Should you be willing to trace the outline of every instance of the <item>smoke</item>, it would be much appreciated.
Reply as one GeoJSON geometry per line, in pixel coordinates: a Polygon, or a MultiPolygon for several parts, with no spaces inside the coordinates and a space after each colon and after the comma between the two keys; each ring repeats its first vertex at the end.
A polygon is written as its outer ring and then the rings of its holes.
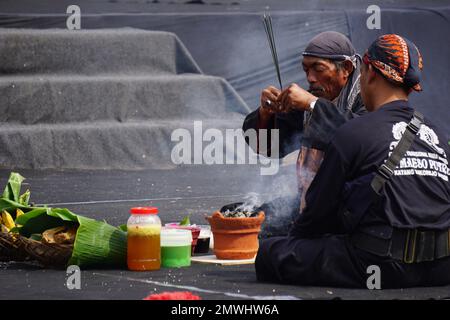
{"type": "Polygon", "coordinates": [[[246,185],[249,192],[243,199],[243,204],[236,208],[236,211],[253,212],[262,210],[265,214],[265,220],[262,226],[260,236],[264,238],[268,236],[283,235],[287,234],[294,217],[299,214],[299,199],[295,165],[291,164],[281,168],[276,175],[268,176],[262,176],[258,175],[249,178],[246,185]]]}
{"type": "Polygon", "coordinates": [[[249,192],[244,198],[244,203],[236,208],[236,211],[251,212],[252,212],[259,206],[260,200],[259,201],[260,196],[259,194],[254,192],[249,192]]]}
{"type": "Polygon", "coordinates": [[[304,166],[300,172],[297,172],[297,159],[301,145],[302,133],[291,139],[285,146],[285,150],[294,150],[280,159],[280,168],[277,174],[269,176],[255,175],[248,174],[246,188],[249,192],[243,199],[243,204],[236,209],[250,212],[262,210],[265,214],[266,218],[262,226],[260,237],[264,238],[268,236],[281,236],[287,234],[293,222],[300,214],[300,204],[301,196],[298,184],[299,180],[311,181],[315,173],[304,166]]]}

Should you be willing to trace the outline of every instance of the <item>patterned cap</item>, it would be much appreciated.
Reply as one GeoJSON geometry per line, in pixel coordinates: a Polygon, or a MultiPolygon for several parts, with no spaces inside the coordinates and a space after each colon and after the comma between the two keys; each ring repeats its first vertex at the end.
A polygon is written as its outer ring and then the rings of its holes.
{"type": "Polygon", "coordinates": [[[381,72],[382,75],[392,82],[403,85],[407,88],[417,91],[423,90],[420,85],[421,77],[421,71],[423,67],[422,57],[415,44],[405,38],[395,34],[388,34],[379,37],[369,48],[366,52],[363,58],[363,62],[371,65],[381,72]]]}

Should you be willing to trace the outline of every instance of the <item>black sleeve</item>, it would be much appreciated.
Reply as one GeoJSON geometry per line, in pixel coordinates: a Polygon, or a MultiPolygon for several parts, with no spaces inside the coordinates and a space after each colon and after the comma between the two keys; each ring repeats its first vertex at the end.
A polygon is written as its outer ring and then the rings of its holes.
{"type": "MultiPolygon", "coordinates": [[[[293,111],[285,114],[278,114],[272,117],[272,119],[268,124],[267,129],[269,130],[268,135],[268,153],[270,157],[270,143],[271,139],[270,132],[271,129],[279,129],[279,157],[281,158],[293,151],[294,151],[300,148],[301,140],[301,136],[303,129],[303,112],[299,111],[293,111]]],[[[259,111],[257,108],[256,110],[247,115],[244,121],[242,128],[244,132],[250,129],[258,130],[259,124],[259,111]]],[[[246,139],[246,140],[248,144],[248,139],[246,139]]]]}
{"type": "Polygon", "coordinates": [[[249,129],[253,129],[256,130],[258,129],[259,115],[259,108],[257,108],[257,109],[253,111],[245,117],[242,128],[244,132],[249,129]]]}
{"type": "MultiPolygon", "coordinates": [[[[259,143],[259,137],[258,133],[259,125],[259,108],[258,108],[246,116],[243,123],[242,130],[245,132],[250,129],[254,129],[257,133],[258,145],[259,143]]],[[[271,143],[270,130],[275,128],[275,120],[273,116],[272,119],[268,124],[267,128],[268,132],[268,140],[267,151],[262,152],[259,150],[255,150],[252,145],[249,144],[249,140],[247,136],[245,139],[246,143],[250,145],[255,153],[259,153],[266,156],[269,155],[270,157],[270,141],[271,143]]]]}
{"type": "Polygon", "coordinates": [[[307,126],[305,127],[303,141],[304,145],[310,147],[320,150],[324,150],[334,135],[335,131],[344,123],[367,112],[362,102],[360,95],[358,95],[353,104],[351,109],[349,109],[342,111],[334,104],[328,100],[319,98],[316,103],[310,119],[307,126]]]}
{"type": "Polygon", "coordinates": [[[325,154],[324,159],[313,181],[306,194],[306,206],[302,213],[299,215],[291,229],[289,235],[297,237],[314,237],[329,233],[339,234],[344,232],[342,222],[338,215],[338,211],[340,203],[341,192],[345,184],[347,173],[347,167],[338,150],[333,141],[328,147],[325,154]]]}

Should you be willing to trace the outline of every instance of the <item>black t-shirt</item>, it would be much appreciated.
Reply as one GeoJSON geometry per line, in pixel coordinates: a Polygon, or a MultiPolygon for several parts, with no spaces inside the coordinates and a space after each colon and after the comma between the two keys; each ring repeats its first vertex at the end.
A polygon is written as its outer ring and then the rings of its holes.
{"type": "Polygon", "coordinates": [[[386,183],[379,204],[368,209],[372,202],[370,183],[376,170],[390,156],[390,151],[394,148],[412,117],[414,110],[408,106],[408,102],[399,100],[386,104],[379,109],[348,122],[339,128],[327,148],[323,162],[306,196],[306,207],[292,228],[291,235],[308,237],[328,233],[347,233],[351,231],[341,216],[343,203],[352,210],[349,219],[352,228],[365,229],[377,229],[371,227],[387,225],[402,228],[446,229],[450,227],[450,172],[448,164],[450,153],[448,144],[443,133],[426,119],[407,154],[403,157],[391,180],[386,183]]]}

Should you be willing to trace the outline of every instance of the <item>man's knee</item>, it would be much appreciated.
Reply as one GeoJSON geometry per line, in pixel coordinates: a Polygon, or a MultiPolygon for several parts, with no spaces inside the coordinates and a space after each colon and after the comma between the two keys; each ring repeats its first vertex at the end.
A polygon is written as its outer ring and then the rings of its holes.
{"type": "Polygon", "coordinates": [[[259,281],[274,281],[278,280],[276,276],[276,270],[277,261],[276,263],[278,249],[276,247],[284,241],[286,237],[275,237],[259,241],[259,248],[256,256],[255,263],[255,269],[258,282],[259,281]]]}

